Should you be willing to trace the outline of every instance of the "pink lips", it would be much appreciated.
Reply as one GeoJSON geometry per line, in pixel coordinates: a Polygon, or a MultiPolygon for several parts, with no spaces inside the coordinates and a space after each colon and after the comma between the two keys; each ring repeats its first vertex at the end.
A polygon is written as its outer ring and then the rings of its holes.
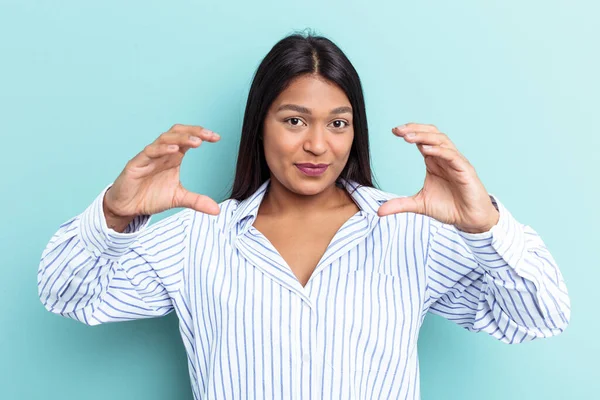
{"type": "Polygon", "coordinates": [[[318,176],[323,174],[327,169],[329,165],[327,164],[318,164],[306,163],[303,163],[299,164],[295,164],[297,168],[305,174],[309,176],[318,176]]]}

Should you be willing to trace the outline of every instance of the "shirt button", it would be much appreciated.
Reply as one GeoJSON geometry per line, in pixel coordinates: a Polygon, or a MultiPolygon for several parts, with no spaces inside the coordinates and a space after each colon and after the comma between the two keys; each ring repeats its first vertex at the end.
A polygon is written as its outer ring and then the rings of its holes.
{"type": "Polygon", "coordinates": [[[303,355],[303,361],[305,362],[309,362],[311,358],[310,355],[310,353],[306,352],[303,355]]]}

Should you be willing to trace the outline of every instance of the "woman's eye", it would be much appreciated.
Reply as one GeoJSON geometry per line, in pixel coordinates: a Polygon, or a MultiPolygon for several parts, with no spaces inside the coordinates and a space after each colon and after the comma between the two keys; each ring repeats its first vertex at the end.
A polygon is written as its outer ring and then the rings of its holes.
{"type": "Polygon", "coordinates": [[[302,122],[299,118],[289,118],[287,121],[290,125],[295,126],[299,126],[303,123],[302,122]]]}
{"type": "Polygon", "coordinates": [[[334,123],[333,124],[334,128],[338,129],[347,127],[349,125],[346,121],[342,120],[336,120],[332,122],[334,123]]]}

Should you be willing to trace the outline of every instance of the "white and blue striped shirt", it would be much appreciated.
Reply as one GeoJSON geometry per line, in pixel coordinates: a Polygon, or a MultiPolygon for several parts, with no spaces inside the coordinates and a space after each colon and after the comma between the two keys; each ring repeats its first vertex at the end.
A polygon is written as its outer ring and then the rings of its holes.
{"type": "Polygon", "coordinates": [[[149,216],[137,217],[122,234],[107,227],[101,203],[108,186],[82,214],[62,224],[43,252],[38,274],[39,297],[49,311],[92,325],[110,322],[162,316],[175,309],[180,321],[180,330],[187,353],[193,393],[196,399],[420,399],[417,341],[421,324],[428,310],[453,321],[471,331],[485,332],[506,343],[517,343],[558,334],[566,328],[570,317],[570,303],[565,284],[553,258],[534,230],[517,222],[494,196],[490,196],[500,213],[499,223],[486,233],[468,234],[428,217],[409,212],[380,218],[375,214],[382,203],[396,196],[351,182],[342,182],[360,209],[337,232],[304,288],[271,243],[252,225],[269,184],[268,180],[249,198],[241,202],[230,199],[221,203],[221,214],[213,216],[186,209],[149,226],[149,216]]]}

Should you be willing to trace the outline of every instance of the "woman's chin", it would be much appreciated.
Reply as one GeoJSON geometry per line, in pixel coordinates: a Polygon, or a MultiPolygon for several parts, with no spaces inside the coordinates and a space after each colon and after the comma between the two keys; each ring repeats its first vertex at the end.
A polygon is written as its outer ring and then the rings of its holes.
{"type": "Polygon", "coordinates": [[[309,196],[316,195],[324,191],[330,186],[335,184],[335,179],[327,179],[330,177],[324,176],[320,176],[318,177],[303,177],[297,178],[289,182],[292,184],[287,188],[295,193],[300,195],[309,196]]]}

